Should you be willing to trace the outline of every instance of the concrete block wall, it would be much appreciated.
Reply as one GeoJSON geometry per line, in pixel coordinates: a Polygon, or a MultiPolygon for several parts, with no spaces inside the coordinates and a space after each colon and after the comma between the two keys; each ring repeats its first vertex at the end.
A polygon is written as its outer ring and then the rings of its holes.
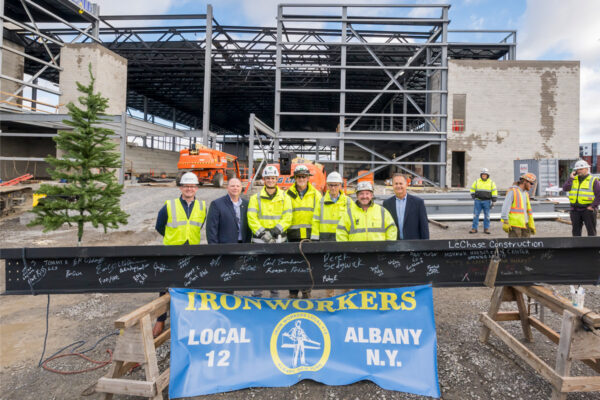
{"type": "Polygon", "coordinates": [[[95,91],[101,93],[105,97],[109,99],[106,114],[113,115],[122,114],[126,109],[127,77],[127,60],[113,52],[98,44],[80,44],[68,44],[61,48],[60,64],[63,69],[60,73],[60,88],[61,94],[59,102],[63,106],[59,108],[59,113],[67,113],[66,104],[72,102],[79,106],[77,99],[82,95],[77,89],[76,81],[86,85],[90,82],[88,64],[92,63],[92,73],[95,78],[95,91]]]}
{"type": "MultiPolygon", "coordinates": [[[[0,156],[9,157],[20,157],[43,158],[56,153],[56,144],[51,138],[11,137],[0,137],[0,156]]],[[[27,173],[33,174],[35,178],[49,178],[49,174],[45,170],[50,166],[46,162],[40,161],[22,161],[4,160],[0,162],[0,179],[6,181],[23,175],[27,173]]]]}
{"type": "Polygon", "coordinates": [[[134,174],[148,173],[153,170],[155,175],[159,175],[162,173],[166,173],[167,175],[174,176],[178,173],[177,165],[179,158],[179,152],[170,151],[145,148],[128,144],[126,148],[125,165],[125,172],[131,172],[132,168],[134,174]]]}
{"type": "Polygon", "coordinates": [[[578,61],[499,61],[477,60],[451,60],[449,64],[448,93],[448,131],[447,154],[448,160],[447,181],[450,186],[452,171],[452,151],[465,151],[465,184],[468,188],[478,176],[481,168],[486,167],[490,169],[492,178],[501,189],[509,188],[513,181],[513,159],[559,158],[572,159],[578,157],[579,145],[579,87],[580,65],[578,61]],[[453,98],[455,94],[466,94],[465,132],[452,132],[453,98]]]}
{"type": "MultiPolygon", "coordinates": [[[[6,50],[2,49],[2,64],[1,66],[2,74],[17,79],[23,80],[24,76],[24,59],[23,57],[6,50]]],[[[17,90],[20,86],[18,83],[4,79],[0,79],[0,91],[5,92],[12,93],[17,90]]],[[[24,47],[8,40],[4,39],[2,40],[3,46],[24,52],[24,47]]],[[[11,97],[0,92],[0,100],[5,100],[11,97]]],[[[9,101],[13,103],[22,104],[21,100],[17,98],[9,101]]],[[[23,96],[22,92],[19,96],[23,96]]]]}

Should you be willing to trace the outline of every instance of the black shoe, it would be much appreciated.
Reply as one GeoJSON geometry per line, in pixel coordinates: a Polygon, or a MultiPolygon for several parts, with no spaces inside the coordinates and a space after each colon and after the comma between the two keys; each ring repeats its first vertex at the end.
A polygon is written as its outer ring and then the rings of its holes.
{"type": "Polygon", "coordinates": [[[471,229],[469,232],[471,234],[479,232],[475,229],[471,229]]]}

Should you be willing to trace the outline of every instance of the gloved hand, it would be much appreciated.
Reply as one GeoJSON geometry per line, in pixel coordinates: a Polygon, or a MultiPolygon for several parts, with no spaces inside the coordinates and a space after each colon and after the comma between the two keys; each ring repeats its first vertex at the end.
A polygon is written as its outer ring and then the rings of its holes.
{"type": "Polygon", "coordinates": [[[273,237],[266,243],[278,243],[278,242],[277,238],[273,237]]]}
{"type": "Polygon", "coordinates": [[[261,238],[264,242],[269,243],[273,238],[269,230],[265,230],[260,236],[260,240],[261,238]]]}
{"type": "Polygon", "coordinates": [[[503,220],[501,220],[503,232],[504,230],[507,233],[509,233],[512,229],[510,225],[511,224],[509,224],[503,220]]]}
{"type": "Polygon", "coordinates": [[[276,237],[282,234],[283,233],[280,229],[280,228],[276,226],[274,227],[269,229],[270,232],[273,237],[276,237]]]}
{"type": "Polygon", "coordinates": [[[471,194],[472,199],[475,199],[475,195],[476,194],[472,193],[471,194]]]}
{"type": "Polygon", "coordinates": [[[528,225],[527,223],[530,233],[534,235],[536,234],[536,230],[534,222],[533,217],[531,214],[528,219],[528,225]]]}
{"type": "Polygon", "coordinates": [[[532,226],[528,227],[529,231],[532,235],[535,235],[536,234],[536,230],[535,226],[532,226]]]}

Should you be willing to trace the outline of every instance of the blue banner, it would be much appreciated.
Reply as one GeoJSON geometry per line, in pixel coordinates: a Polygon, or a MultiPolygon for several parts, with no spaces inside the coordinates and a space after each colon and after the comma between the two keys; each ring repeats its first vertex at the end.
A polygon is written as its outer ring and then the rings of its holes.
{"type": "Polygon", "coordinates": [[[200,290],[171,289],[171,354],[169,396],[173,398],[188,397],[235,390],[248,387],[275,387],[290,386],[304,379],[310,379],[329,385],[343,385],[362,380],[370,380],[385,389],[436,397],[440,396],[437,372],[437,349],[432,292],[430,285],[404,288],[376,290],[356,290],[332,298],[316,299],[274,299],[247,297],[200,290]]]}

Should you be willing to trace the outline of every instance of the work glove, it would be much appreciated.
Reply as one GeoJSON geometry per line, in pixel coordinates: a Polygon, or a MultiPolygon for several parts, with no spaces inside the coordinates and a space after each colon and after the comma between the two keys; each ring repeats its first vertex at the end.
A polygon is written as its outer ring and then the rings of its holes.
{"type": "Polygon", "coordinates": [[[278,242],[277,238],[273,237],[266,243],[278,243],[278,242]]]}
{"type": "Polygon", "coordinates": [[[472,199],[475,199],[475,195],[476,194],[472,193],[471,194],[472,199]]]}
{"type": "Polygon", "coordinates": [[[273,237],[276,237],[282,234],[283,233],[279,227],[276,226],[268,230],[270,231],[270,232],[273,237]]]}
{"type": "Polygon", "coordinates": [[[535,235],[536,234],[536,230],[535,226],[532,226],[528,227],[529,231],[532,235],[535,235]]]}
{"type": "Polygon", "coordinates": [[[260,236],[260,240],[261,239],[266,243],[270,243],[270,241],[274,238],[269,230],[265,230],[260,236]]]}
{"type": "Polygon", "coordinates": [[[534,216],[530,215],[528,221],[528,228],[531,234],[535,235],[536,234],[536,230],[534,222],[533,217],[534,216]]]}
{"type": "Polygon", "coordinates": [[[501,221],[503,225],[502,226],[503,232],[504,230],[507,234],[508,233],[512,230],[511,225],[506,222],[502,220],[501,221]]]}

